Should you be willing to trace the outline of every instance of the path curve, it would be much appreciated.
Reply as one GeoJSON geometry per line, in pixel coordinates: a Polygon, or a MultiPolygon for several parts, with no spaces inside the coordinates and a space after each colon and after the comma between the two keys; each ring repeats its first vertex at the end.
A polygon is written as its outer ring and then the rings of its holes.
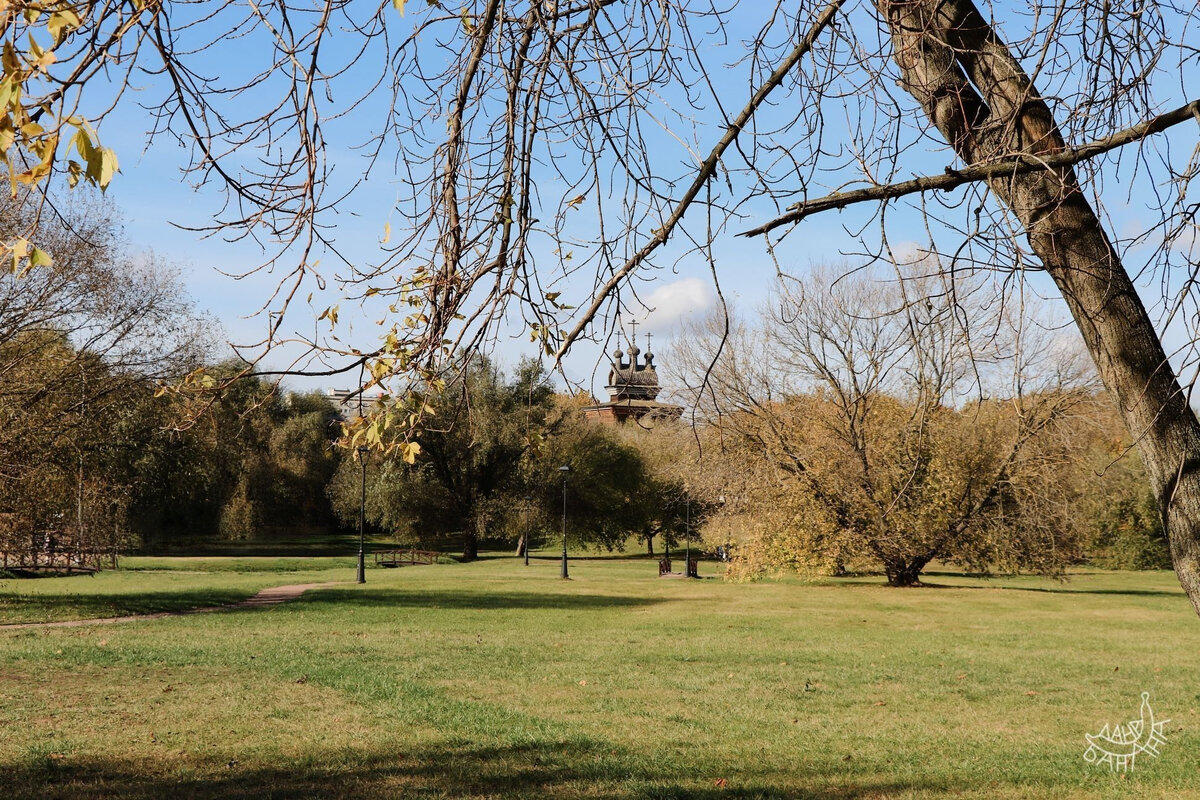
{"type": "Polygon", "coordinates": [[[296,599],[309,590],[343,585],[344,582],[326,582],[279,586],[266,588],[246,600],[230,604],[169,611],[100,618],[49,622],[0,624],[0,630],[15,630],[37,628],[65,628],[124,623],[190,615],[242,609],[256,609],[274,606],[296,599]]]}

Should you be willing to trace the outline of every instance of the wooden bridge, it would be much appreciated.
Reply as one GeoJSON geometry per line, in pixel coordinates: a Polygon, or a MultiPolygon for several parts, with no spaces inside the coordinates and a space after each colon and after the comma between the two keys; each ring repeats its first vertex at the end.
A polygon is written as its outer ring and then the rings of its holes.
{"type": "Polygon", "coordinates": [[[102,569],[104,561],[111,559],[115,567],[116,557],[93,551],[66,549],[46,551],[28,551],[16,552],[0,551],[0,570],[18,574],[35,575],[51,575],[94,574],[102,569]]]}
{"type": "Polygon", "coordinates": [[[422,550],[410,548],[402,549],[375,551],[374,556],[376,566],[383,567],[398,567],[406,565],[427,565],[439,563],[442,555],[439,551],[422,550]]]}

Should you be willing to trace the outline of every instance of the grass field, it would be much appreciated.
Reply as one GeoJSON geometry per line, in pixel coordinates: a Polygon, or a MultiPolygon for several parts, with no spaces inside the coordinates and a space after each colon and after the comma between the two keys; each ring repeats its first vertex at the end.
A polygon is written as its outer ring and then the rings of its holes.
{"type": "MultiPolygon", "coordinates": [[[[822,583],[659,580],[652,561],[590,560],[573,563],[571,582],[561,582],[556,562],[490,558],[472,564],[369,571],[368,583],[315,591],[286,606],[110,626],[0,631],[0,797],[531,797],[736,798],[763,797],[1125,797],[1200,798],[1200,625],[1170,573],[1086,573],[1064,584],[1035,578],[980,580],[945,574],[928,576],[938,587],[895,591],[869,578],[822,583]],[[1083,762],[1084,734],[1136,718],[1141,691],[1149,691],[1157,715],[1170,718],[1161,758],[1140,757],[1132,774],[1112,774],[1083,762]]],[[[85,577],[0,582],[0,622],[174,608],[242,598],[267,585],[353,579],[351,561],[320,559],[140,559],[131,570],[85,577]]]]}

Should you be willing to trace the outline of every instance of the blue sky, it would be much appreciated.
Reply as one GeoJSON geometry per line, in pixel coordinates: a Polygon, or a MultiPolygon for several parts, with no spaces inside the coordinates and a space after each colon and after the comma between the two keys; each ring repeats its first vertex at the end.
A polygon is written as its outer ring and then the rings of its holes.
{"type": "MultiPolygon", "coordinates": [[[[241,344],[258,340],[265,330],[265,319],[255,316],[275,285],[276,276],[261,272],[238,281],[219,273],[242,273],[260,264],[264,253],[250,241],[229,242],[173,227],[208,225],[220,205],[220,196],[210,188],[194,190],[181,170],[187,153],[163,139],[144,151],[145,131],[152,125],[150,115],[129,103],[100,129],[105,144],[119,151],[122,169],[108,193],[126,214],[128,235],[135,246],[151,248],[179,265],[196,304],[221,319],[227,339],[241,344]]],[[[655,332],[657,351],[682,318],[707,311],[715,301],[709,262],[700,254],[681,256],[684,247],[677,240],[663,252],[659,269],[646,273],[651,279],[639,285],[638,292],[655,309],[642,329],[655,332]]],[[[361,190],[336,210],[336,239],[351,259],[366,262],[378,257],[385,223],[401,227],[405,220],[393,207],[399,188],[386,170],[378,170],[361,190]]],[[[853,232],[866,222],[874,209],[863,207],[810,219],[790,235],[774,254],[783,270],[802,271],[811,262],[843,260],[842,254],[861,250],[853,232]]],[[[713,257],[725,296],[743,309],[763,301],[775,276],[775,266],[763,243],[724,235],[714,244],[713,257]]],[[[1153,193],[1144,172],[1133,175],[1127,168],[1122,177],[1109,178],[1103,194],[1117,235],[1143,226],[1152,218],[1146,206],[1153,193]]],[[[312,317],[326,306],[339,301],[347,337],[367,348],[374,339],[371,322],[381,314],[379,307],[358,310],[343,300],[332,283],[324,293],[314,289],[312,317]]],[[[572,380],[600,392],[607,369],[598,345],[584,341],[567,357],[566,372],[572,380]]],[[[261,53],[234,41],[200,59],[218,74],[242,75],[262,65],[261,53]]],[[[348,149],[352,119],[329,125],[330,156],[343,180],[355,174],[359,155],[348,149]]],[[[893,246],[910,249],[925,242],[924,224],[917,213],[899,208],[892,212],[889,233],[893,246]]],[[[744,103],[748,78],[744,67],[714,70],[714,88],[729,109],[744,103]]],[[[945,155],[922,148],[906,153],[895,179],[947,167],[945,155]]],[[[673,137],[663,132],[651,136],[665,169],[682,173],[689,156],[673,137]]],[[[497,344],[496,356],[508,363],[536,351],[523,333],[515,329],[497,344]]],[[[1200,86],[1200,77],[1172,81],[1167,74],[1161,101],[1164,109],[1182,98],[1181,86],[1200,86]]],[[[1185,126],[1162,138],[1185,155],[1196,140],[1195,129],[1185,126]]],[[[719,64],[740,55],[738,43],[703,42],[719,64]]],[[[678,131],[684,139],[694,134],[698,150],[707,151],[717,128],[702,125],[691,131],[678,131]]],[[[349,385],[349,379],[292,380],[298,389],[349,385]]],[[[1158,303],[1161,293],[1153,275],[1143,279],[1148,304],[1158,303]]],[[[314,323],[304,313],[292,313],[289,328],[307,332],[314,323]]],[[[734,231],[765,217],[765,205],[749,206],[750,217],[734,231]]],[[[840,121],[827,122],[828,146],[835,147],[840,121]]],[[[1038,292],[1054,294],[1045,280],[1034,276],[1031,283],[1038,292]]],[[[152,102],[157,88],[149,76],[141,96],[152,102]]],[[[575,285],[573,303],[587,300],[585,286],[575,285]]],[[[1168,332],[1169,345],[1182,342],[1185,332],[1168,332]]],[[[412,17],[388,21],[400,32],[412,17]]],[[[330,276],[336,267],[330,259],[320,270],[330,276]]],[[[585,229],[589,220],[582,212],[574,225],[585,229]]],[[[554,260],[545,252],[534,254],[548,265],[554,260]]],[[[689,216],[698,220],[704,211],[697,205],[689,216]]],[[[555,178],[548,176],[546,195],[551,195],[555,178]]],[[[828,177],[830,188],[837,186],[838,173],[828,177]]],[[[946,230],[934,233],[945,243],[946,230]]]]}

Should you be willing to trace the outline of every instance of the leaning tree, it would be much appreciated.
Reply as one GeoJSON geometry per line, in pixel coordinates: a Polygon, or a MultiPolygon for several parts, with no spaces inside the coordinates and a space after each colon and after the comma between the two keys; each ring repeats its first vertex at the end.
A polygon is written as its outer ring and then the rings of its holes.
{"type": "MultiPolygon", "coordinates": [[[[13,184],[112,181],[118,156],[104,141],[104,122],[147,108],[149,137],[184,145],[195,182],[222,187],[227,201],[199,226],[227,236],[253,236],[272,248],[263,259],[283,279],[267,305],[268,347],[292,340],[325,360],[293,364],[299,371],[362,371],[364,382],[389,384],[394,421],[417,427],[424,404],[409,382],[437,384],[447,354],[473,350],[516,321],[558,358],[580,339],[610,331],[615,313],[637,303],[638,280],[685,257],[707,260],[719,285],[727,239],[745,233],[783,270],[797,257],[800,237],[826,233],[806,219],[841,209],[847,251],[903,263],[895,243],[917,237],[953,271],[991,270],[1007,289],[1060,292],[1144,459],[1167,526],[1174,563],[1184,588],[1200,610],[1200,428],[1179,377],[1194,371],[1197,315],[1193,284],[1197,202],[1188,190],[1199,168],[1193,127],[1200,105],[1188,92],[1200,53],[1200,10],[1182,0],[1032,1],[978,6],[971,0],[792,0],[775,4],[676,0],[482,0],[364,3],[349,0],[197,3],[174,0],[24,0],[0,11],[5,48],[0,86],[0,144],[13,184]],[[306,283],[330,280],[381,314],[379,345],[366,351],[294,323],[306,283]],[[395,177],[394,229],[371,258],[338,240],[330,219],[352,194],[374,191],[367,175],[395,177]]],[[[30,227],[4,241],[14,271],[46,267],[53,258],[30,227]]],[[[350,435],[382,442],[382,420],[364,420],[350,435]]],[[[337,307],[320,315],[336,326],[337,307]]]]}

